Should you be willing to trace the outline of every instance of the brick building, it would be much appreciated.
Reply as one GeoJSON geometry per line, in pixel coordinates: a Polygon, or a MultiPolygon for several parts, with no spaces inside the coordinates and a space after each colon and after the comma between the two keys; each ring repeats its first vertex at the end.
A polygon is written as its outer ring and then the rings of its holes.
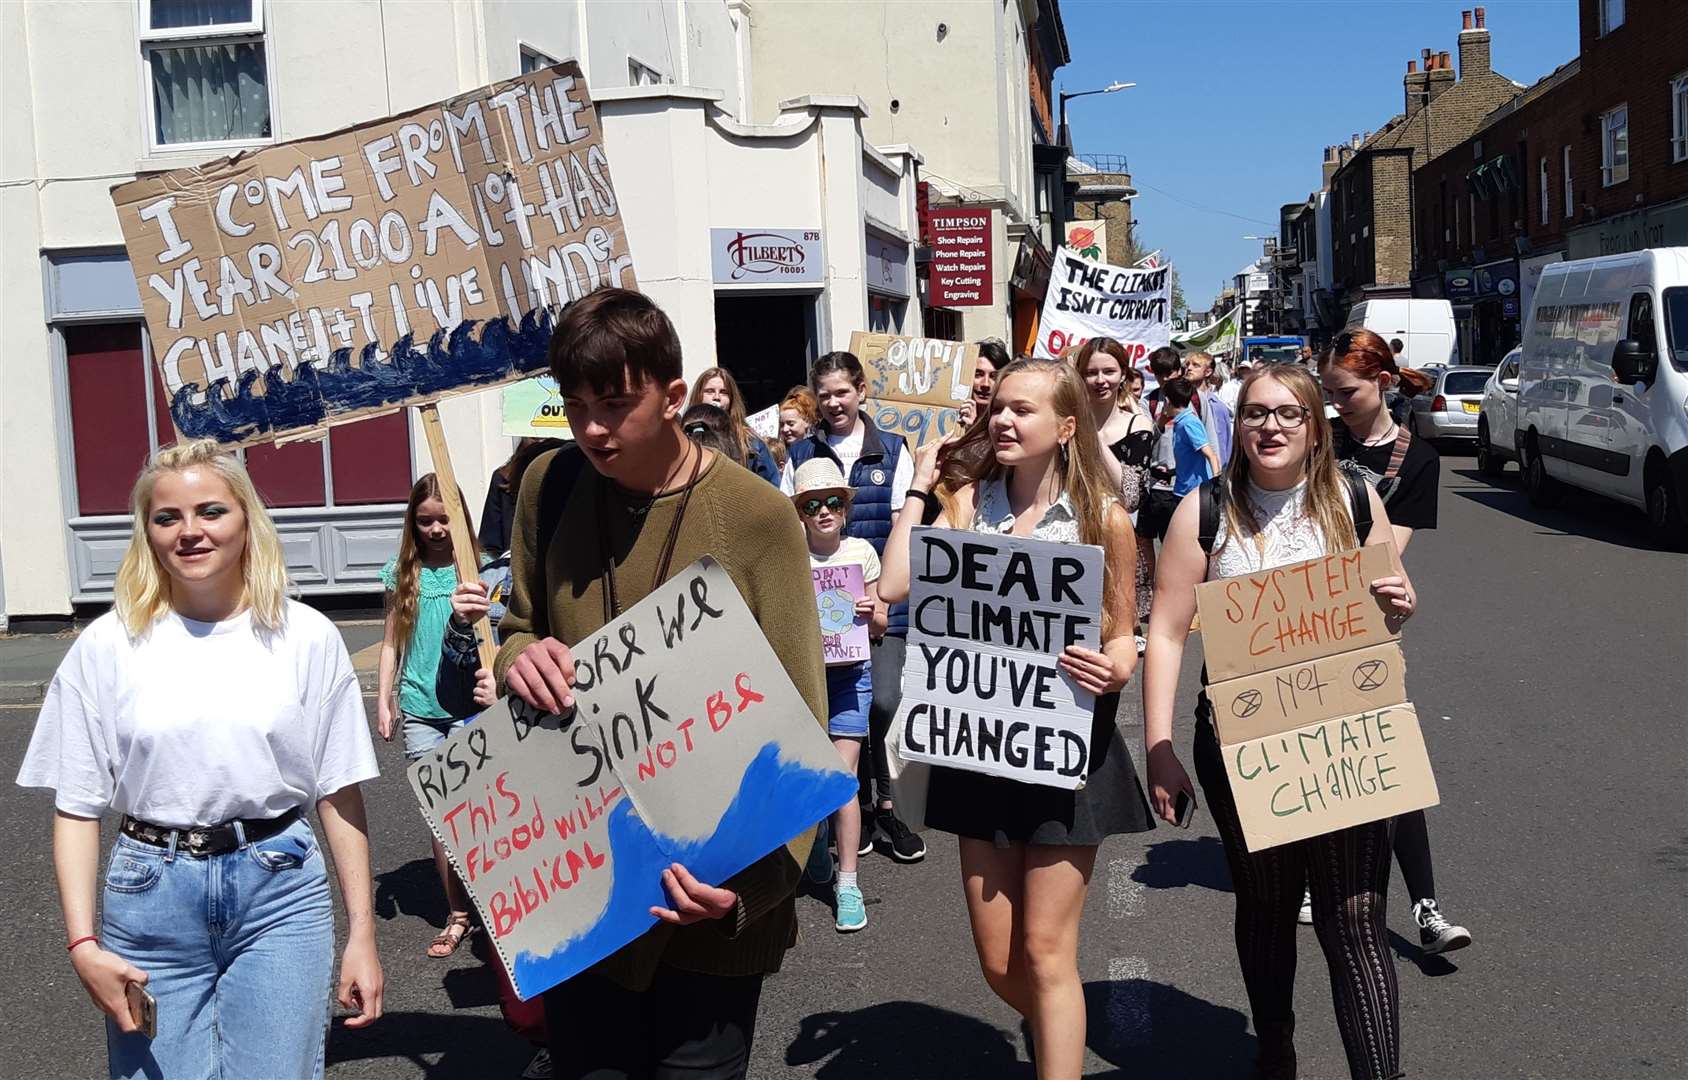
{"type": "Polygon", "coordinates": [[[1415,174],[1416,229],[1414,295],[1450,298],[1460,327],[1462,357],[1492,363],[1520,340],[1535,281],[1547,263],[1656,246],[1688,245],[1688,15],[1681,0],[1579,0],[1579,56],[1493,110],[1470,136],[1441,153],[1415,174]]]}
{"type": "Polygon", "coordinates": [[[1491,69],[1491,40],[1483,8],[1461,12],[1463,24],[1458,40],[1458,74],[1448,51],[1421,50],[1421,61],[1409,61],[1404,83],[1404,109],[1377,131],[1326,151],[1331,217],[1332,289],[1340,299],[1351,305],[1365,293],[1409,295],[1412,269],[1413,170],[1469,137],[1487,115],[1517,94],[1521,86],[1491,69]]]}

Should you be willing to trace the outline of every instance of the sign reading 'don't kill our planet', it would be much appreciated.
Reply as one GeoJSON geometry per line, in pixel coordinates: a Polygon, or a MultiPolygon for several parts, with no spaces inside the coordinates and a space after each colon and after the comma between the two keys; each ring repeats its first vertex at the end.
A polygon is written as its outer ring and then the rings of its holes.
{"type": "Polygon", "coordinates": [[[233,446],[310,435],[332,425],[457,392],[507,383],[544,369],[552,324],[560,308],[602,284],[637,287],[598,118],[579,66],[571,61],[395,116],[119,185],[112,191],[176,429],[188,437],[211,437],[233,446]]]}
{"type": "Polygon", "coordinates": [[[1391,547],[1369,547],[1197,586],[1197,593],[1215,727],[1248,849],[1255,851],[1435,805],[1440,799],[1415,711],[1405,695],[1405,663],[1398,632],[1370,590],[1370,581],[1395,573],[1391,547]]]}
{"type": "Polygon", "coordinates": [[[620,949],[655,925],[651,906],[671,907],[660,872],[677,861],[703,883],[720,883],[785,844],[856,796],[857,787],[725,571],[708,557],[688,566],[602,630],[574,646],[576,712],[570,719],[536,714],[515,700],[510,710],[491,709],[407,770],[423,816],[449,852],[520,998],[529,999],[620,949]]]}
{"type": "Polygon", "coordinates": [[[1071,789],[1082,788],[1088,776],[1094,697],[1057,666],[1058,657],[1070,643],[1099,650],[1104,557],[1099,547],[918,526],[914,531],[911,552],[910,624],[899,714],[901,755],[908,760],[990,774],[1029,783],[1071,789]]]}
{"type": "Polygon", "coordinates": [[[868,387],[863,410],[880,430],[902,435],[911,444],[918,447],[930,438],[945,438],[960,426],[956,405],[970,397],[972,377],[980,354],[974,343],[856,331],[851,335],[850,350],[862,364],[868,387]]]}

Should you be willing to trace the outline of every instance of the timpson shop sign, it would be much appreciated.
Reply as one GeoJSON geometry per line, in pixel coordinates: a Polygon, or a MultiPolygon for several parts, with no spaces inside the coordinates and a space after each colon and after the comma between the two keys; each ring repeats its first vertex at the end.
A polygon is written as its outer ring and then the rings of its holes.
{"type": "Polygon", "coordinates": [[[740,229],[716,228],[711,230],[712,279],[716,285],[824,285],[824,254],[821,231],[812,229],[740,229]]]}

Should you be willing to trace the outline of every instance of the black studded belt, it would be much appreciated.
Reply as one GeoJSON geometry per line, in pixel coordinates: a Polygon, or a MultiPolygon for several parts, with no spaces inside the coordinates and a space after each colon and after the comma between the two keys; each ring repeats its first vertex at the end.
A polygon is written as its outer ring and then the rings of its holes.
{"type": "MultiPolygon", "coordinates": [[[[238,850],[241,842],[233,821],[211,826],[182,829],[160,826],[125,815],[120,824],[121,834],[142,843],[163,848],[170,848],[173,840],[177,852],[195,856],[209,856],[238,850]]],[[[247,843],[263,840],[282,832],[300,818],[301,812],[296,808],[280,816],[268,819],[239,819],[240,831],[247,843]]]]}

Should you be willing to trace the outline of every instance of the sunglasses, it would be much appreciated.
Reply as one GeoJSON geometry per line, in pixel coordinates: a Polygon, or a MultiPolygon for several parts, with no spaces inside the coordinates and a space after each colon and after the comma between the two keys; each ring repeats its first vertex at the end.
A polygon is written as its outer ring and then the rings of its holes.
{"type": "Polygon", "coordinates": [[[1311,410],[1299,405],[1282,405],[1272,409],[1262,405],[1249,404],[1242,407],[1239,412],[1239,421],[1244,427],[1253,428],[1263,427],[1268,416],[1276,416],[1280,427],[1285,430],[1300,428],[1307,421],[1311,410]]]}
{"type": "Polygon", "coordinates": [[[828,496],[823,499],[817,498],[807,500],[799,505],[800,513],[806,517],[815,517],[823,507],[834,514],[841,513],[845,505],[845,499],[840,495],[834,494],[828,496]]]}

